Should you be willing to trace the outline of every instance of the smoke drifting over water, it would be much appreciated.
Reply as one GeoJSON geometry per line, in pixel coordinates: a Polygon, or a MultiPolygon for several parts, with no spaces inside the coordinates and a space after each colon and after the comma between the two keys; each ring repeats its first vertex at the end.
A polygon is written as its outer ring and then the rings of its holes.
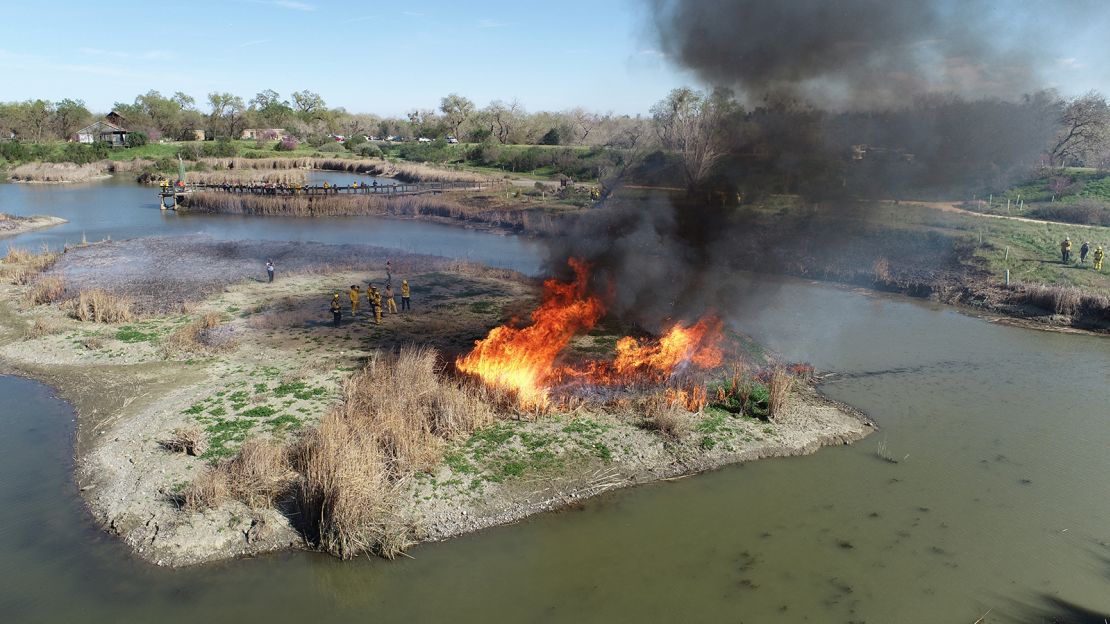
{"type": "Polygon", "coordinates": [[[859,200],[918,196],[959,198],[997,186],[1038,162],[1055,131],[1060,103],[1057,94],[1042,90],[1042,75],[1055,58],[1049,48],[1063,26],[1080,30],[1110,12],[1104,5],[1078,0],[1045,3],[986,0],[645,0],[656,40],[669,59],[689,69],[710,86],[734,89],[744,107],[728,114],[711,136],[726,142],[711,177],[687,184],[693,192],[633,201],[612,201],[579,220],[567,235],[552,245],[549,268],[558,273],[571,255],[593,264],[597,292],[611,294],[610,310],[651,330],[667,319],[693,318],[711,310],[727,310],[739,295],[727,276],[735,269],[780,272],[864,283],[880,256],[896,267],[932,265],[897,277],[925,285],[955,264],[954,240],[896,231],[878,236],[861,226],[873,204],[859,200]],[[794,198],[806,207],[783,217],[754,217],[746,208],[772,195],[794,198]]]}
{"type": "MultiPolygon", "coordinates": [[[[925,0],[698,0],[650,0],[654,24],[663,51],[710,84],[735,87],[750,98],[770,95],[808,98],[828,108],[877,107],[904,104],[924,93],[953,93],[975,98],[992,96],[1014,98],[1038,85],[1036,43],[1049,35],[1044,20],[1038,20],[1036,38],[1031,27],[1041,11],[1027,3],[980,0],[933,1],[925,0]]],[[[1053,2],[1053,13],[1064,8],[1053,2]]]]}

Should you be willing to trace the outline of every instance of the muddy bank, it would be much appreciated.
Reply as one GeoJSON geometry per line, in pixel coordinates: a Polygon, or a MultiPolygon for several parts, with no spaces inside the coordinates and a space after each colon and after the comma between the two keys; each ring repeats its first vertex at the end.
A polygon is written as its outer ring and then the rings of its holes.
{"type": "Polygon", "coordinates": [[[278,278],[307,273],[328,273],[353,270],[384,269],[386,262],[391,260],[398,274],[414,271],[417,266],[426,271],[458,268],[462,263],[437,257],[408,254],[369,245],[332,245],[309,242],[257,241],[222,241],[205,236],[181,236],[177,237],[151,237],[117,242],[113,241],[69,249],[47,274],[64,278],[67,292],[72,295],[84,290],[101,289],[132,299],[139,314],[158,314],[181,310],[183,305],[210,297],[231,284],[241,282],[263,282],[267,280],[266,261],[273,260],[278,278]]]}
{"type": "MultiPolygon", "coordinates": [[[[65,302],[31,307],[26,298],[31,286],[0,285],[0,369],[50,382],[78,410],[77,481],[94,518],[142,558],[158,565],[180,566],[307,545],[292,519],[279,508],[230,502],[199,512],[182,510],[180,494],[210,463],[231,457],[247,438],[293,439],[342,401],[342,383],[369,359],[412,344],[429,345],[449,357],[466,349],[491,328],[530,310],[537,294],[533,282],[511,273],[364,247],[251,241],[231,244],[195,238],[122,241],[72,250],[50,271],[72,285],[94,286],[142,300],[149,316],[126,324],[84,324],[67,317],[65,302]],[[384,258],[391,259],[393,280],[410,280],[414,308],[407,314],[387,314],[380,325],[372,323],[365,306],[352,315],[346,295],[348,285],[385,281],[384,258]],[[178,428],[203,427],[208,441],[198,457],[169,450],[163,444],[178,428]],[[211,331],[187,344],[178,339],[184,329],[213,318],[211,331]],[[328,309],[331,292],[343,292],[343,323],[333,327],[328,309]],[[197,302],[185,311],[158,305],[165,291],[197,302]],[[279,267],[277,281],[268,284],[256,263],[272,254],[279,267]],[[354,252],[359,268],[334,268],[354,252]],[[160,282],[143,281],[143,274],[161,267],[160,282]]],[[[437,540],[564,506],[614,488],[707,470],[735,462],[813,452],[823,445],[848,443],[866,436],[873,427],[863,416],[801,385],[775,423],[716,412],[686,415],[683,433],[671,438],[643,426],[643,414],[584,404],[535,419],[507,419],[447,444],[444,461],[404,482],[403,501],[415,540],[437,540]]],[[[616,336],[590,336],[589,341],[611,342],[616,336]]]]}
{"type": "Polygon", "coordinates": [[[58,217],[39,215],[24,217],[0,213],[0,238],[15,236],[29,231],[56,226],[67,222],[66,220],[58,217]]]}

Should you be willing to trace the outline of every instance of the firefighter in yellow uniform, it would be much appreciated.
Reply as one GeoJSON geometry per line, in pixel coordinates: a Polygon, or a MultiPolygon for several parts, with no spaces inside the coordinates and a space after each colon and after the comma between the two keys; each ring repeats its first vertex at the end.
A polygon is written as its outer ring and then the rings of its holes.
{"type": "Polygon", "coordinates": [[[375,324],[381,325],[382,313],[381,307],[382,303],[382,296],[380,292],[377,288],[371,285],[368,292],[368,299],[373,307],[375,320],[375,324]]]}
{"type": "Polygon", "coordinates": [[[1093,268],[1098,271],[1101,271],[1104,257],[1105,253],[1102,246],[1100,244],[1093,253],[1093,268]]]}
{"type": "Polygon", "coordinates": [[[384,295],[387,309],[390,314],[394,314],[398,312],[395,298],[395,294],[391,283],[387,282],[384,295]]]}
{"type": "Polygon", "coordinates": [[[351,285],[349,293],[349,297],[351,304],[351,311],[352,317],[357,315],[359,310],[361,295],[360,287],[357,285],[351,285]]]}
{"type": "Polygon", "coordinates": [[[410,310],[410,297],[411,293],[409,283],[403,279],[401,289],[401,310],[406,311],[410,310]]]}
{"type": "Polygon", "coordinates": [[[1066,237],[1060,244],[1061,252],[1062,263],[1065,264],[1069,263],[1072,244],[1070,238],[1066,237]]]}
{"type": "Polygon", "coordinates": [[[333,318],[333,326],[338,327],[341,321],[341,313],[340,296],[337,291],[333,296],[330,306],[330,308],[333,318]]]}

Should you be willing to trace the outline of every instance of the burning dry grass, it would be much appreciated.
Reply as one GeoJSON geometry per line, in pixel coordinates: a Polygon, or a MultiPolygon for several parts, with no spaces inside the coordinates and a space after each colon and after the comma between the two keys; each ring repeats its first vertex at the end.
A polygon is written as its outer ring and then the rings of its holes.
{"type": "Polygon", "coordinates": [[[56,183],[79,182],[93,179],[106,175],[106,170],[102,163],[77,164],[71,163],[44,163],[40,162],[20,165],[12,169],[9,174],[12,180],[22,182],[56,183]]]}
{"type": "Polygon", "coordinates": [[[81,290],[73,302],[71,313],[72,317],[83,322],[110,323],[119,323],[132,321],[134,317],[132,310],[133,303],[131,299],[99,289],[81,290]]]}

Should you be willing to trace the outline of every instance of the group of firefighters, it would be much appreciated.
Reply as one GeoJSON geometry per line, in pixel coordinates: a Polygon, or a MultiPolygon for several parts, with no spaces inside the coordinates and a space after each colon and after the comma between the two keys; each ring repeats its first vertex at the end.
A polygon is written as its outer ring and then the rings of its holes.
{"type": "MultiPolygon", "coordinates": [[[[1079,251],[1080,264],[1086,264],[1087,257],[1090,253],[1093,261],[1093,268],[1098,271],[1101,271],[1103,262],[1105,255],[1102,245],[1098,245],[1091,254],[1091,243],[1089,241],[1082,244],[1079,251]]],[[[1060,244],[1062,264],[1069,264],[1071,260],[1072,243],[1070,237],[1066,237],[1060,244]]]]}
{"type": "MultiPolygon", "coordinates": [[[[370,306],[375,324],[382,324],[383,306],[391,315],[399,312],[396,300],[396,296],[392,283],[391,264],[387,262],[387,278],[385,283],[384,292],[376,287],[373,282],[369,282],[365,292],[367,301],[370,306]]],[[[349,295],[352,319],[358,315],[363,291],[356,284],[350,286],[349,295]]],[[[400,291],[401,299],[400,312],[411,311],[411,290],[407,280],[402,280],[400,291]]],[[[333,318],[333,326],[339,326],[342,318],[342,306],[340,302],[340,292],[334,292],[331,302],[330,307],[333,318]]]]}

